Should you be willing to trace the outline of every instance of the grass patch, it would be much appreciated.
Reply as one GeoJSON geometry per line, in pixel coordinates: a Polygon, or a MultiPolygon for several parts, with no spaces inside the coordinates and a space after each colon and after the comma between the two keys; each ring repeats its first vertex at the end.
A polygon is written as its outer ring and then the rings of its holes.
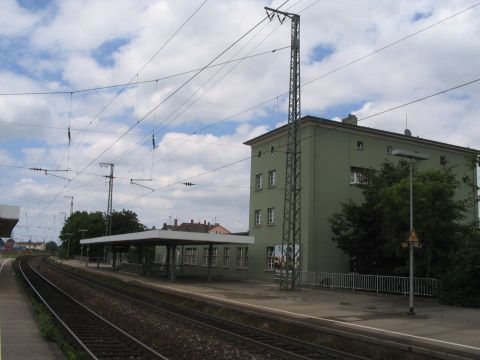
{"type": "Polygon", "coordinates": [[[371,310],[375,310],[378,308],[375,306],[368,306],[367,309],[371,310]]]}
{"type": "Polygon", "coordinates": [[[340,305],[343,305],[348,306],[353,305],[349,302],[340,302],[340,305]]]}

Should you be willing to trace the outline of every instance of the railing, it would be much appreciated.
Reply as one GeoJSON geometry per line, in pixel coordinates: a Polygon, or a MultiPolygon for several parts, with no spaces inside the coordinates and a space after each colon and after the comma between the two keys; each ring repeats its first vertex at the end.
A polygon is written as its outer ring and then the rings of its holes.
{"type": "MultiPolygon", "coordinates": [[[[381,293],[409,294],[409,278],[407,277],[372,275],[366,275],[351,273],[338,273],[312,272],[302,271],[300,274],[300,281],[302,286],[335,288],[348,289],[353,291],[357,290],[381,293]]],[[[435,297],[437,290],[437,280],[430,278],[414,278],[414,295],[429,296],[435,297]]]]}

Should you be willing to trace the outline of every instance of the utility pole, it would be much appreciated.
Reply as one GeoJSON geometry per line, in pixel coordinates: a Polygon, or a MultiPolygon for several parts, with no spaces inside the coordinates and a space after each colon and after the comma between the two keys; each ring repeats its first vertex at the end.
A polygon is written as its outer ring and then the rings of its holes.
{"type": "MultiPolygon", "coordinates": [[[[112,199],[113,195],[114,163],[99,163],[100,167],[110,167],[110,174],[105,176],[105,177],[109,179],[109,187],[107,203],[106,222],[106,229],[105,233],[107,237],[111,235],[112,217],[112,199]]],[[[104,248],[104,262],[108,261],[107,260],[107,246],[105,243],[104,248]]]]}
{"type": "Polygon", "coordinates": [[[291,21],[291,48],[289,94],[288,125],[285,186],[283,232],[282,241],[282,259],[280,281],[280,290],[300,290],[301,252],[301,144],[299,130],[299,124],[301,116],[300,88],[300,15],[281,11],[266,7],[267,15],[271,21],[276,16],[282,24],[288,17],[291,21]]]}
{"type": "Polygon", "coordinates": [[[106,233],[105,231],[106,236],[110,236],[111,234],[111,228],[112,206],[113,187],[114,171],[114,164],[110,163],[99,163],[100,167],[106,167],[104,168],[110,167],[110,174],[105,176],[109,181],[109,187],[107,203],[106,222],[106,233]]]}
{"type": "Polygon", "coordinates": [[[73,211],[73,201],[74,197],[72,196],[64,196],[65,199],[70,199],[70,216],[72,215],[73,211]]]}

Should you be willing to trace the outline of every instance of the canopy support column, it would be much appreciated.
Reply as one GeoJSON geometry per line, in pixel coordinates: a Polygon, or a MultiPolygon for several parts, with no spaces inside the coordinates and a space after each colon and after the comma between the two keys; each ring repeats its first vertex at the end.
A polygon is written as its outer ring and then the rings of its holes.
{"type": "Polygon", "coordinates": [[[176,277],[176,245],[171,245],[171,249],[170,253],[171,257],[171,264],[170,275],[170,279],[171,281],[175,281],[176,277]]]}
{"type": "Polygon", "coordinates": [[[211,244],[209,244],[208,251],[208,282],[211,282],[212,280],[212,261],[213,249],[213,245],[211,244]]]}

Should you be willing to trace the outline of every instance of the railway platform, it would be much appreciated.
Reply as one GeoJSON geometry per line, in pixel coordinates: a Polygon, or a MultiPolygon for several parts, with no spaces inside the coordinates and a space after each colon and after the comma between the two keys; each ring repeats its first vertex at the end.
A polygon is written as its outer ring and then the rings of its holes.
{"type": "Polygon", "coordinates": [[[16,281],[13,266],[13,259],[7,258],[0,258],[0,360],[37,360],[64,359],[64,356],[55,344],[47,342],[41,335],[32,313],[31,307],[16,281]]]}
{"type": "Polygon", "coordinates": [[[191,298],[199,298],[208,301],[268,314],[297,322],[366,336],[394,342],[398,341],[401,346],[419,346],[426,352],[430,351],[458,355],[462,358],[480,359],[480,309],[473,309],[442,305],[434,299],[416,297],[415,302],[415,315],[408,315],[408,296],[363,293],[323,289],[315,289],[305,288],[297,292],[280,291],[278,284],[252,281],[235,281],[215,280],[211,282],[201,279],[180,279],[174,283],[162,278],[114,272],[108,267],[87,267],[72,259],[68,265],[82,267],[88,271],[98,271],[123,280],[162,290],[173,291],[191,298]]]}

